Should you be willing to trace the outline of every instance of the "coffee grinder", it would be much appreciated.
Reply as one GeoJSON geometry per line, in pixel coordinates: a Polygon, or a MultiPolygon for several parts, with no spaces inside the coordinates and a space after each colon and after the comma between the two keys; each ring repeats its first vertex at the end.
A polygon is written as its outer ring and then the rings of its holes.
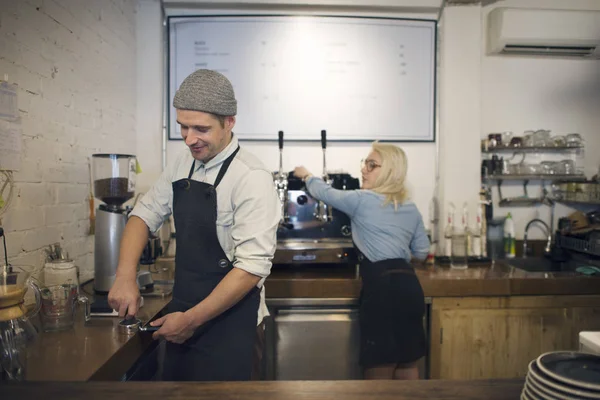
{"type": "Polygon", "coordinates": [[[114,282],[119,259],[119,253],[121,240],[131,207],[123,208],[123,204],[134,196],[136,180],[137,167],[136,156],[123,154],[92,154],[93,187],[94,197],[103,202],[96,210],[94,269],[94,290],[96,294],[107,295],[114,282]]]}

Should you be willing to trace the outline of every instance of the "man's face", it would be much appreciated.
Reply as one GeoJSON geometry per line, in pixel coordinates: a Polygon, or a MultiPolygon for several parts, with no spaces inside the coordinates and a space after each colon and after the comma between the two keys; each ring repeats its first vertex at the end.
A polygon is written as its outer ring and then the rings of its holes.
{"type": "Polygon", "coordinates": [[[177,109],[177,121],[181,127],[181,135],[187,145],[190,149],[193,158],[206,163],[222,151],[231,142],[231,133],[235,123],[235,116],[225,117],[224,127],[222,127],[220,122],[214,115],[207,113],[198,111],[182,110],[177,109]]]}

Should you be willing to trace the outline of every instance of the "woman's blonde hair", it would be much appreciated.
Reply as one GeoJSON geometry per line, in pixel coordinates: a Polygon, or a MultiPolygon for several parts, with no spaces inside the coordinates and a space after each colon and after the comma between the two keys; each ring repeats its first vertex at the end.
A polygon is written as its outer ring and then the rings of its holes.
{"type": "Polygon", "coordinates": [[[382,160],[379,175],[374,183],[373,191],[380,194],[384,195],[386,199],[384,204],[393,203],[395,208],[406,201],[408,194],[405,184],[407,169],[407,159],[403,150],[396,145],[380,143],[376,141],[372,145],[372,150],[378,153],[382,160]]]}

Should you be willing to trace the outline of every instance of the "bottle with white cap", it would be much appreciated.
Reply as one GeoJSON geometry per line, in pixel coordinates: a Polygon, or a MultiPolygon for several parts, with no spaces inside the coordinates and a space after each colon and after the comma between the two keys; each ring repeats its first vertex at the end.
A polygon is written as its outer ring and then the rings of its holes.
{"type": "Polygon", "coordinates": [[[515,233],[514,221],[513,221],[511,213],[509,212],[505,220],[504,225],[504,242],[505,258],[513,258],[516,256],[515,233]]]}

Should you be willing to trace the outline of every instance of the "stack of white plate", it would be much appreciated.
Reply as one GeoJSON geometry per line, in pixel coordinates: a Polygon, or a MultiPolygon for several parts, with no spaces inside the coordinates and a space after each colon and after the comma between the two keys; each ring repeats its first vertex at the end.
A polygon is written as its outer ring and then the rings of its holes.
{"type": "Polygon", "coordinates": [[[600,399],[600,356],[584,353],[563,351],[565,352],[552,352],[543,354],[529,364],[528,372],[525,385],[521,395],[521,400],[575,400],[600,399]]]}

